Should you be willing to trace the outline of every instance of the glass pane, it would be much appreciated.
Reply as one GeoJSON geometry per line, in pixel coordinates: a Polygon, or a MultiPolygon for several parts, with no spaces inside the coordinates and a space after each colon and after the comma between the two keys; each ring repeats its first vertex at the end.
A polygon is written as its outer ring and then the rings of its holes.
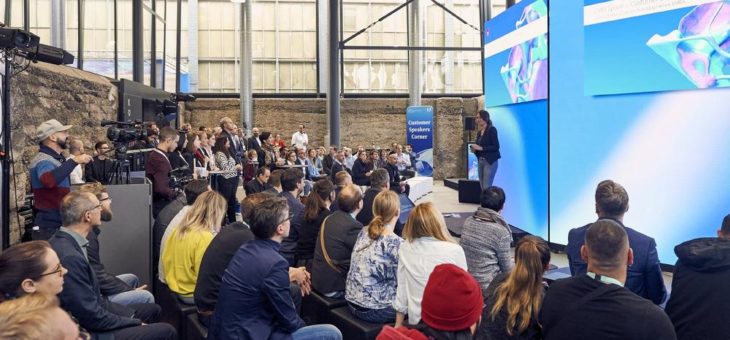
{"type": "Polygon", "coordinates": [[[92,72],[109,77],[114,78],[114,2],[113,0],[84,0],[84,62],[83,69],[92,72]]]}

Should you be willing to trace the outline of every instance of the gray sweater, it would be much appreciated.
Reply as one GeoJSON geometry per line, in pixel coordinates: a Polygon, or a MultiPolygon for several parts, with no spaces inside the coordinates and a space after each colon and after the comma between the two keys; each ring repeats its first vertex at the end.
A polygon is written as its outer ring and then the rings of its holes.
{"type": "Polygon", "coordinates": [[[512,235],[508,225],[496,211],[480,207],[473,216],[466,219],[462,232],[460,243],[465,253],[469,272],[480,284],[484,298],[488,287],[494,277],[501,273],[508,272],[513,268],[514,263],[510,249],[512,235]]]}

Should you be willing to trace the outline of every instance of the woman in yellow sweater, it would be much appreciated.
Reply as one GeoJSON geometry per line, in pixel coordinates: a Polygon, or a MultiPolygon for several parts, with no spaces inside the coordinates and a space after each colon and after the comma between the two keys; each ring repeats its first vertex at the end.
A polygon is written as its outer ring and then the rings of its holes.
{"type": "Polygon", "coordinates": [[[225,199],[219,194],[213,191],[208,191],[198,196],[183,220],[167,240],[162,256],[163,266],[166,280],[170,290],[178,295],[183,302],[189,304],[194,304],[193,295],[201,262],[204,254],[211,241],[219,231],[226,212],[227,204],[225,199]]]}

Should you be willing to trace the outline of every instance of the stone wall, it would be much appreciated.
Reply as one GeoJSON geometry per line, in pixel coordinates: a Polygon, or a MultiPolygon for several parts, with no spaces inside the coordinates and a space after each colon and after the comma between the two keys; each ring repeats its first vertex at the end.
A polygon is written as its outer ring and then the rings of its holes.
{"type": "MultiPolygon", "coordinates": [[[[11,92],[12,108],[11,124],[12,128],[12,155],[15,162],[13,167],[14,179],[11,183],[11,243],[18,242],[22,232],[18,224],[16,202],[22,204],[26,192],[30,192],[30,182],[28,176],[28,166],[33,156],[37,153],[38,145],[33,138],[36,126],[45,120],[56,119],[62,123],[75,125],[69,132],[72,136],[77,137],[84,141],[87,153],[92,154],[95,141],[105,139],[105,129],[99,126],[100,119],[112,119],[116,118],[117,102],[117,89],[107,78],[70,67],[40,63],[32,65],[24,72],[12,78],[11,92]]],[[[25,224],[21,216],[20,225],[25,224]]]]}
{"type": "MultiPolygon", "coordinates": [[[[385,147],[394,142],[406,143],[405,112],[408,105],[407,99],[342,99],[341,104],[341,143],[346,146],[385,147]]],[[[463,117],[475,115],[479,107],[483,107],[483,100],[479,98],[441,98],[437,99],[424,99],[422,104],[433,106],[435,111],[434,148],[435,178],[439,179],[465,176],[464,130],[463,117]]],[[[291,136],[297,129],[300,123],[305,124],[310,140],[310,144],[314,146],[325,145],[327,129],[326,99],[253,99],[254,125],[263,130],[281,134],[288,144],[291,136]]],[[[240,124],[239,99],[199,99],[194,102],[186,103],[183,119],[195,128],[199,126],[217,126],[220,119],[227,116],[240,124]]]]}

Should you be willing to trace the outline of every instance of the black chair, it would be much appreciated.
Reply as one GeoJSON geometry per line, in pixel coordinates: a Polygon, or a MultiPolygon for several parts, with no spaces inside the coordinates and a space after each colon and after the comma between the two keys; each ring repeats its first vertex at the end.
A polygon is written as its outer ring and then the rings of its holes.
{"type": "Polygon", "coordinates": [[[375,339],[382,329],[385,324],[380,324],[370,323],[359,319],[352,315],[348,307],[346,306],[331,310],[329,316],[328,322],[338,328],[342,332],[343,339],[354,340],[370,340],[375,339]]]}
{"type": "Polygon", "coordinates": [[[313,290],[310,294],[302,298],[302,317],[306,324],[311,325],[325,323],[328,317],[328,312],[333,309],[344,306],[346,306],[346,299],[332,299],[319,294],[313,290]]]}
{"type": "Polygon", "coordinates": [[[198,317],[197,313],[187,315],[185,334],[185,338],[188,340],[203,340],[207,339],[208,330],[200,321],[198,317]]]}

